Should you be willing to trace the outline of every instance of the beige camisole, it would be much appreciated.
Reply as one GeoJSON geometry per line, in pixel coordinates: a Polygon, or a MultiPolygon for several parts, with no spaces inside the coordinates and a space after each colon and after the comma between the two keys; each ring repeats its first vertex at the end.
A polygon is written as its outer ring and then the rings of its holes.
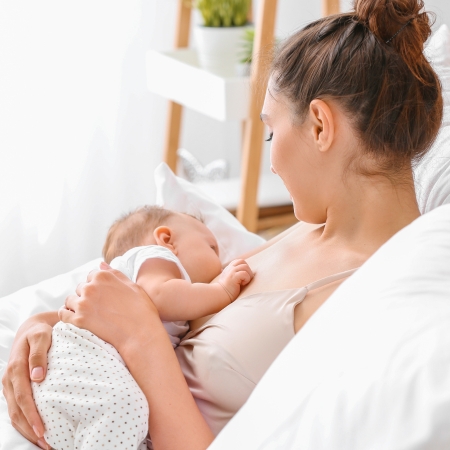
{"type": "Polygon", "coordinates": [[[309,291],[349,276],[358,269],[352,269],[317,281],[304,287],[253,294],[238,299],[214,316],[202,326],[188,333],[175,350],[186,380],[200,410],[215,435],[222,429],[247,400],[255,386],[278,355],[294,336],[294,309],[305,297],[309,291]]]}

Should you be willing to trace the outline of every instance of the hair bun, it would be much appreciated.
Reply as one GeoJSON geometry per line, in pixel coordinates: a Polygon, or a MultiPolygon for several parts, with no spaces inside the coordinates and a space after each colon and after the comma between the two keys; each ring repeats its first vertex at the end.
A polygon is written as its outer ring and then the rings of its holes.
{"type": "Polygon", "coordinates": [[[430,14],[424,11],[423,12],[424,4],[423,0],[355,0],[355,4],[354,8],[358,21],[363,22],[380,41],[393,47],[402,57],[413,73],[417,78],[422,79],[421,75],[417,70],[419,59],[423,58],[423,52],[424,44],[431,34],[431,26],[433,22],[430,18],[430,14]]]}

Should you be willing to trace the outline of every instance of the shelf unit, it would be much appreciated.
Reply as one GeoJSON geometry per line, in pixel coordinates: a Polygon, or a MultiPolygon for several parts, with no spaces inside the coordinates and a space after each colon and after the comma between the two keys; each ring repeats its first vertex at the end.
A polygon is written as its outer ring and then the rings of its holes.
{"type": "Polygon", "coordinates": [[[147,82],[149,90],[183,106],[204,114],[220,121],[235,120],[241,121],[246,120],[250,93],[249,77],[225,77],[205,71],[199,67],[196,52],[191,49],[180,49],[173,51],[166,52],[148,51],[147,56],[147,82]]]}
{"type": "MultiPolygon", "coordinates": [[[[232,180],[222,189],[235,192],[238,188],[237,208],[236,213],[237,217],[246,228],[252,231],[265,227],[269,224],[286,224],[296,221],[293,212],[265,202],[264,195],[268,190],[261,189],[262,194],[258,195],[263,142],[264,126],[259,117],[264,99],[265,86],[261,86],[262,75],[265,69],[263,60],[255,56],[265,51],[269,51],[273,45],[277,0],[260,0],[255,26],[252,71],[250,77],[225,77],[202,70],[198,65],[195,52],[188,49],[191,18],[191,11],[185,0],[178,0],[176,25],[175,50],[171,52],[158,52],[152,51],[147,54],[147,83],[150,90],[169,99],[169,103],[164,148],[164,160],[172,170],[176,171],[183,106],[187,107],[219,120],[241,120],[243,124],[243,144],[240,180],[232,180]],[[271,219],[268,210],[278,214],[278,218],[271,219]],[[258,83],[261,89],[251,90],[250,85],[258,83]],[[264,206],[267,210],[261,214],[259,206],[264,206]]],[[[339,0],[322,0],[322,13],[327,15],[339,12],[339,0]]],[[[284,206],[290,204],[289,194],[282,188],[277,199],[278,204],[284,206]]]]}

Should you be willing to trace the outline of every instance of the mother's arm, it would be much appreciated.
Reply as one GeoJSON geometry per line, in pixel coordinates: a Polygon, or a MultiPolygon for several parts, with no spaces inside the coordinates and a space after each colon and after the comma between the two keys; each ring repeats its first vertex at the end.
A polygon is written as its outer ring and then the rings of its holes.
{"type": "Polygon", "coordinates": [[[59,310],[61,320],[89,330],[104,340],[112,344],[120,353],[132,375],[143,391],[148,401],[150,412],[149,429],[155,449],[206,449],[214,437],[198,409],[179,366],[175,353],[155,307],[143,289],[131,281],[119,271],[110,269],[90,274],[87,283],[79,285],[76,295],[69,296],[66,301],[66,309],[59,310]]]}
{"type": "Polygon", "coordinates": [[[57,311],[38,314],[30,318],[22,324],[17,333],[12,347],[9,361],[2,379],[3,392],[8,404],[8,411],[13,427],[29,440],[43,448],[47,448],[45,440],[37,441],[43,436],[44,426],[36,408],[32,395],[30,380],[41,382],[45,377],[47,368],[47,353],[51,343],[52,328],[59,320],[57,311]]]}

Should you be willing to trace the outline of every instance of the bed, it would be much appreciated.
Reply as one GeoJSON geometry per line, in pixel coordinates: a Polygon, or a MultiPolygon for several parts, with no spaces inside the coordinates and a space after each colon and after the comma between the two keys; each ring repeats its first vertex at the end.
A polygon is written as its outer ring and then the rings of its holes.
{"type": "MultiPolygon", "coordinates": [[[[317,449],[450,449],[450,302],[450,31],[443,25],[432,37],[426,50],[442,81],[445,100],[444,122],[437,140],[428,154],[415,169],[417,197],[422,216],[397,234],[377,251],[354,276],[343,283],[294,338],[272,365],[245,405],[212,444],[211,449],[243,448],[248,449],[310,448],[317,449]]],[[[224,261],[261,244],[261,238],[245,230],[234,217],[191,185],[175,177],[165,165],[160,165],[155,174],[158,190],[158,203],[172,209],[201,215],[218,239],[224,261]]],[[[72,271],[21,290],[0,300],[0,375],[4,371],[15,332],[21,323],[32,314],[58,308],[91,268],[99,266],[99,257],[72,271]]],[[[37,448],[19,435],[10,425],[4,398],[0,395],[0,450],[29,450],[37,448]]]]}

